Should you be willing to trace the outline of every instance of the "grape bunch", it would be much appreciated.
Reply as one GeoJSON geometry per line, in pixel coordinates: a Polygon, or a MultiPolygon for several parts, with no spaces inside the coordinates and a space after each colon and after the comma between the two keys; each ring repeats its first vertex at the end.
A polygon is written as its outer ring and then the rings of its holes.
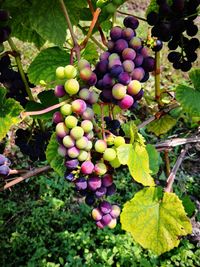
{"type": "MultiPolygon", "coordinates": [[[[66,99],[70,99],[70,103],[67,103],[60,107],[60,111],[56,111],[53,117],[53,121],[56,125],[56,135],[59,145],[58,150],[58,154],[64,157],[66,166],[65,179],[74,183],[76,191],[82,196],[84,196],[86,204],[91,205],[101,205],[104,197],[109,196],[115,193],[116,187],[113,182],[113,178],[111,174],[113,169],[112,165],[116,164],[117,156],[115,144],[108,145],[106,141],[98,137],[98,129],[95,129],[94,121],[95,121],[92,105],[96,103],[99,99],[99,94],[95,92],[94,86],[97,81],[97,76],[91,69],[90,63],[83,59],[81,59],[78,64],[78,69],[72,65],[68,65],[64,67],[58,67],[56,70],[56,75],[62,82],[62,84],[55,86],[55,94],[62,101],[66,99]]],[[[98,227],[107,226],[113,228],[116,224],[117,215],[113,215],[112,224],[106,217],[101,226],[99,220],[94,218],[98,227]]],[[[116,209],[116,204],[112,209],[116,209]]]]}
{"type": "Polygon", "coordinates": [[[155,67],[155,62],[154,58],[148,55],[148,50],[143,45],[143,41],[138,37],[136,35],[135,29],[138,27],[139,23],[137,19],[131,16],[129,16],[124,19],[124,24],[125,28],[123,28],[116,26],[111,29],[110,34],[110,39],[108,42],[108,50],[101,55],[100,59],[95,68],[95,72],[97,76],[97,80],[96,87],[101,91],[100,96],[101,101],[118,105],[122,109],[133,109],[136,107],[137,103],[142,97],[144,93],[142,87],[142,83],[148,80],[149,76],[149,72],[153,71],[155,67]]]}
{"type": "MultiPolygon", "coordinates": [[[[12,69],[11,62],[9,55],[4,55],[4,56],[0,58],[0,81],[8,90],[7,95],[5,96],[13,98],[19,102],[24,108],[27,103],[28,101],[27,98],[28,96],[26,91],[25,86],[21,78],[21,76],[19,72],[12,69]]],[[[34,87],[34,85],[29,82],[29,86],[32,87],[34,87]]]]}
{"type": "Polygon", "coordinates": [[[11,29],[10,28],[7,24],[8,24],[9,16],[9,12],[5,10],[1,9],[0,10],[0,53],[4,51],[4,47],[3,43],[8,40],[9,37],[11,33],[11,29]]]}
{"type": "Polygon", "coordinates": [[[199,40],[193,37],[198,33],[198,28],[194,21],[197,16],[198,12],[199,0],[174,0],[170,1],[164,0],[156,0],[157,5],[156,10],[152,10],[148,13],[147,18],[149,25],[153,26],[152,31],[152,36],[157,37],[164,42],[168,42],[168,48],[175,51],[170,52],[168,56],[168,60],[172,63],[175,69],[180,69],[185,72],[189,71],[192,67],[192,63],[197,59],[197,53],[195,52],[199,46],[199,40]]]}
{"type": "Polygon", "coordinates": [[[11,164],[9,159],[4,156],[5,155],[0,154],[0,176],[4,177],[8,176],[10,172],[10,167],[9,169],[10,164],[11,164]]]}

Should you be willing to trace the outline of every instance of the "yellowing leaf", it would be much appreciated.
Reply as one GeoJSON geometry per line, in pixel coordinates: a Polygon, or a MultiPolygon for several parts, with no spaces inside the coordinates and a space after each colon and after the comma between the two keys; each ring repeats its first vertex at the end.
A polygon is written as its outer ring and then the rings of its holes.
{"type": "Polygon", "coordinates": [[[176,194],[172,193],[164,193],[163,197],[164,198],[160,199],[159,194],[159,188],[151,187],[149,188],[145,188],[137,193],[135,194],[134,198],[129,201],[125,204],[120,217],[122,226],[123,229],[131,233],[135,241],[145,248],[152,250],[155,254],[159,255],[165,252],[170,250],[175,247],[177,247],[180,241],[180,236],[184,236],[192,232],[192,227],[190,221],[187,217],[183,207],[182,203],[176,194]]]}
{"type": "Polygon", "coordinates": [[[148,131],[152,132],[156,135],[158,136],[162,134],[167,133],[170,129],[174,128],[173,127],[176,123],[176,119],[175,119],[169,115],[164,115],[166,116],[162,116],[161,118],[154,121],[150,123],[147,127],[148,131]]]}
{"type": "Polygon", "coordinates": [[[145,147],[140,145],[137,142],[134,146],[134,149],[131,150],[129,156],[128,165],[127,163],[130,172],[132,176],[137,182],[141,183],[145,186],[154,186],[155,184],[153,179],[150,174],[151,172],[149,165],[149,158],[148,153],[145,147]]]}
{"type": "Polygon", "coordinates": [[[117,154],[119,161],[122,165],[126,165],[128,163],[129,159],[130,152],[133,148],[132,144],[126,144],[119,146],[117,149],[117,154]]]}

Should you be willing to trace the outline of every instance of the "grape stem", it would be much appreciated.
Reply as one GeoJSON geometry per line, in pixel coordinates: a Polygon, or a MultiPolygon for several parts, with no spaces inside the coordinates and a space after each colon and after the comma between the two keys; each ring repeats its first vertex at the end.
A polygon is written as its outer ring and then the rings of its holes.
{"type": "Polygon", "coordinates": [[[159,52],[155,52],[155,99],[159,106],[162,106],[163,105],[161,99],[160,100],[161,96],[160,81],[160,71],[161,73],[160,68],[160,50],[159,52]]]}
{"type": "Polygon", "coordinates": [[[73,27],[71,23],[70,17],[69,17],[67,9],[63,0],[59,0],[61,7],[62,10],[64,15],[67,22],[68,27],[70,32],[73,43],[73,48],[71,50],[71,60],[69,61],[72,61],[71,63],[73,63],[73,58],[73,54],[75,51],[78,61],[80,60],[80,50],[81,50],[75,35],[73,29],[73,27]]]}
{"type": "Polygon", "coordinates": [[[21,112],[20,115],[22,119],[23,119],[28,116],[41,115],[47,113],[60,107],[70,102],[69,98],[68,100],[63,101],[59,103],[44,109],[43,110],[35,111],[21,112]]]}
{"type": "Polygon", "coordinates": [[[184,149],[182,149],[180,154],[170,174],[168,177],[167,182],[166,189],[165,187],[165,192],[168,192],[169,193],[173,191],[173,189],[172,189],[175,178],[178,170],[185,157],[186,154],[190,146],[190,145],[187,144],[184,149]]]}
{"type": "Polygon", "coordinates": [[[166,171],[166,175],[169,176],[170,174],[170,165],[169,154],[169,150],[165,149],[167,150],[164,150],[164,156],[166,171]]]}
{"type": "Polygon", "coordinates": [[[33,176],[35,176],[43,172],[46,172],[50,170],[52,168],[49,166],[43,166],[45,167],[38,168],[34,170],[29,171],[23,175],[18,177],[11,181],[7,183],[1,188],[0,187],[0,191],[2,191],[8,189],[17,184],[33,176]]]}
{"type": "Polygon", "coordinates": [[[106,138],[105,134],[105,130],[104,115],[104,103],[100,103],[101,117],[101,121],[102,133],[102,137],[104,141],[106,138]]]}
{"type": "Polygon", "coordinates": [[[130,16],[137,18],[139,20],[146,21],[144,22],[148,21],[146,19],[132,14],[120,11],[121,10],[117,10],[117,12],[123,15],[130,16]]]}

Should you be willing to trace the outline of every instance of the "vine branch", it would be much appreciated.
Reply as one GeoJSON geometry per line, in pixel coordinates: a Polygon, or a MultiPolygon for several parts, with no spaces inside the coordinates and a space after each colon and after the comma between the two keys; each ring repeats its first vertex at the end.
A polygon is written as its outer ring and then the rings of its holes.
{"type": "Polygon", "coordinates": [[[163,105],[160,98],[161,94],[160,83],[160,50],[159,52],[155,52],[155,99],[158,104],[158,105],[162,106],[163,105]]]}
{"type": "Polygon", "coordinates": [[[52,168],[49,166],[43,166],[45,167],[41,167],[34,170],[32,170],[28,172],[22,176],[20,176],[11,181],[7,183],[1,188],[0,187],[0,191],[3,191],[10,188],[15,185],[33,176],[35,176],[43,172],[46,172],[50,170],[52,168]]]}
{"type": "Polygon", "coordinates": [[[139,20],[146,21],[144,22],[148,21],[146,19],[132,14],[128,13],[118,10],[117,9],[117,13],[119,13],[126,16],[131,16],[137,18],[139,20]]]}

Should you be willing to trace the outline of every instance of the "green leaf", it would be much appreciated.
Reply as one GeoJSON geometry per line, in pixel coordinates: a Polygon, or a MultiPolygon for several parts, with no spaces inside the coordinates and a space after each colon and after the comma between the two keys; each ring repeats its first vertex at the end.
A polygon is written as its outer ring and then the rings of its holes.
{"type": "MultiPolygon", "coordinates": [[[[29,101],[26,106],[26,111],[34,111],[41,110],[56,104],[59,102],[57,97],[55,97],[54,92],[54,90],[47,90],[49,91],[44,91],[38,94],[38,96],[37,96],[40,101],[40,103],[32,101],[29,101]]],[[[31,116],[34,118],[47,120],[52,119],[52,117],[54,113],[56,110],[54,110],[47,113],[41,115],[37,115],[31,116]]]]}
{"type": "Polygon", "coordinates": [[[69,63],[70,59],[70,55],[64,50],[57,47],[52,47],[41,51],[36,57],[31,64],[28,69],[28,76],[30,81],[35,84],[39,84],[40,80],[45,80],[46,83],[51,82],[56,80],[55,69],[60,66],[65,66],[69,63]]]}
{"type": "Polygon", "coordinates": [[[189,76],[193,84],[195,89],[199,91],[200,91],[200,68],[194,68],[196,69],[192,69],[189,73],[189,76]]]}
{"type": "Polygon", "coordinates": [[[177,247],[180,242],[180,236],[184,236],[192,232],[192,227],[190,221],[187,217],[182,204],[178,196],[173,193],[164,193],[162,200],[160,198],[160,194],[158,189],[154,187],[145,188],[138,192],[130,201],[126,202],[122,211],[120,219],[121,219],[122,229],[123,229],[131,233],[135,241],[139,243],[143,247],[152,250],[155,254],[159,255],[176,247],[177,247]]]}
{"type": "Polygon", "coordinates": [[[152,175],[154,175],[158,173],[159,169],[159,154],[154,146],[150,144],[147,144],[146,147],[147,153],[148,151],[149,161],[150,169],[152,173],[152,175]]]}
{"type": "Polygon", "coordinates": [[[182,198],[181,198],[184,208],[186,212],[189,217],[193,217],[192,216],[194,213],[196,207],[194,203],[187,194],[186,196],[185,196],[182,198]]]}
{"type": "MultiPolygon", "coordinates": [[[[97,103],[93,105],[93,110],[95,114],[100,115],[101,115],[101,109],[99,104],[97,103]]],[[[121,111],[120,107],[115,105],[114,109],[113,110],[113,115],[117,115],[117,114],[121,113],[121,111]]],[[[103,107],[103,110],[104,116],[109,116],[109,106],[107,105],[103,107]]]]}
{"type": "Polygon", "coordinates": [[[2,140],[4,138],[11,127],[13,125],[15,125],[21,122],[20,114],[23,110],[22,106],[18,102],[13,99],[10,98],[6,99],[6,89],[2,88],[0,88],[0,140],[2,140]]]}
{"type": "Polygon", "coordinates": [[[97,60],[99,55],[98,54],[98,53],[96,45],[90,42],[88,42],[85,49],[84,50],[82,54],[82,57],[90,62],[90,64],[95,64],[97,60]]]}
{"type": "Polygon", "coordinates": [[[147,130],[154,133],[154,134],[158,136],[162,134],[166,133],[175,126],[176,122],[176,119],[172,118],[169,114],[162,116],[161,118],[157,119],[149,124],[147,127],[147,130]]]}
{"type": "Polygon", "coordinates": [[[200,91],[198,91],[190,87],[183,85],[178,85],[176,89],[176,98],[178,102],[180,102],[181,105],[184,110],[188,113],[193,116],[200,116],[200,91]]]}
{"type": "Polygon", "coordinates": [[[119,161],[122,165],[126,165],[128,163],[129,159],[130,152],[133,148],[132,144],[126,144],[119,146],[117,149],[117,154],[119,161]]]}
{"type": "Polygon", "coordinates": [[[58,150],[59,145],[56,139],[56,135],[57,134],[53,133],[49,142],[48,147],[47,145],[46,156],[47,160],[52,168],[53,168],[55,172],[57,172],[60,176],[64,176],[65,169],[66,169],[64,165],[64,158],[58,154],[57,150],[58,150]]]}
{"type": "Polygon", "coordinates": [[[136,181],[143,184],[145,186],[154,186],[155,184],[153,179],[150,174],[151,172],[150,168],[149,167],[149,157],[147,151],[144,146],[142,146],[137,143],[136,143],[133,148],[135,148],[130,150],[128,162],[128,166],[130,173],[135,181],[136,181]]]}

